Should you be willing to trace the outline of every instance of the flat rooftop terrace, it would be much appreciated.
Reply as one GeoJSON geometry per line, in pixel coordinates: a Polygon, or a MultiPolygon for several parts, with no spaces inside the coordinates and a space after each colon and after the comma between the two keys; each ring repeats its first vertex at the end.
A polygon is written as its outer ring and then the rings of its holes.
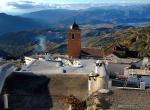
{"type": "MultiPolygon", "coordinates": [[[[23,69],[22,70],[21,72],[31,72],[37,75],[48,74],[68,74],[66,73],[73,74],[71,73],[80,74],[88,74],[95,71],[95,62],[98,60],[96,59],[80,59],[80,64],[81,62],[82,67],[75,67],[64,65],[64,64],[60,66],[61,65],[57,64],[61,62],[57,61],[51,61],[37,60],[33,61],[30,65],[23,69]]],[[[107,72],[112,74],[117,74],[122,73],[123,75],[124,69],[125,67],[129,67],[131,65],[127,64],[108,64],[108,68],[107,72]]]]}
{"type": "Polygon", "coordinates": [[[37,73],[38,75],[38,73],[42,74],[47,73],[51,74],[52,73],[85,73],[89,74],[90,72],[94,71],[95,67],[95,64],[96,60],[94,59],[81,59],[80,61],[82,65],[82,67],[76,67],[68,66],[64,66],[64,64],[61,66],[60,67],[58,63],[61,63],[58,61],[49,61],[35,60],[33,63],[23,70],[23,71],[37,73]]]}

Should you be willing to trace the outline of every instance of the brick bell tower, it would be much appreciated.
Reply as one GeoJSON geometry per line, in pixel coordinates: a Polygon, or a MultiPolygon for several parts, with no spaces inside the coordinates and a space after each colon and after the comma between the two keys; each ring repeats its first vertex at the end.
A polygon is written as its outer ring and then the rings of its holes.
{"type": "Polygon", "coordinates": [[[68,54],[69,58],[80,58],[81,50],[81,31],[79,27],[76,23],[75,21],[72,26],[71,26],[69,31],[68,34],[68,54]]]}

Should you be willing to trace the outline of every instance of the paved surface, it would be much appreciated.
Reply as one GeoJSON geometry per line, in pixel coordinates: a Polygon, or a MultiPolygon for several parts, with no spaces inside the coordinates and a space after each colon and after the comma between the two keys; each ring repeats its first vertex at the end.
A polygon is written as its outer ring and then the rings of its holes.
{"type": "MultiPolygon", "coordinates": [[[[95,70],[95,65],[96,59],[81,59],[80,61],[82,65],[82,67],[78,67],[64,66],[65,65],[61,66],[57,66],[59,65],[58,63],[60,62],[52,61],[47,61],[37,60],[35,61],[28,67],[27,68],[25,71],[33,72],[38,74],[38,73],[42,74],[43,73],[49,73],[47,74],[56,73],[84,73],[88,74],[93,71],[95,70]]],[[[125,67],[126,67],[130,66],[126,64],[109,64],[108,67],[108,72],[115,74],[123,73],[125,67]]]]}
{"type": "Polygon", "coordinates": [[[95,70],[95,64],[96,60],[92,59],[82,59],[81,62],[82,66],[83,65],[82,67],[78,67],[64,66],[65,65],[61,66],[58,66],[58,63],[60,62],[48,61],[37,60],[30,65],[25,71],[30,72],[42,74],[43,72],[43,74],[46,73],[50,74],[57,73],[84,73],[88,74],[93,71],[95,70]]]}

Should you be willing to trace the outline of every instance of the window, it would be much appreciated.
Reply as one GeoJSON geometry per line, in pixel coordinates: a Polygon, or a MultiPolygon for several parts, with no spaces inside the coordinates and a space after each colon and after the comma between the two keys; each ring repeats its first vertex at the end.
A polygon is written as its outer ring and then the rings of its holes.
{"type": "Polygon", "coordinates": [[[72,39],[75,39],[74,34],[72,34],[72,39]]]}

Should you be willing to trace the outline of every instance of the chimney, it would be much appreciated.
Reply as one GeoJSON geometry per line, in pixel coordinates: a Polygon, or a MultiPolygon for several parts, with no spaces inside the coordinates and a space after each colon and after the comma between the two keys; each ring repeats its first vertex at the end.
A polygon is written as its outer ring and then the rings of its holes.
{"type": "Polygon", "coordinates": [[[90,94],[97,91],[101,90],[105,90],[103,89],[107,90],[108,89],[108,85],[109,77],[106,71],[106,67],[107,68],[104,62],[103,62],[99,60],[97,60],[96,63],[95,68],[95,72],[94,73],[90,73],[89,75],[89,79],[88,84],[89,94],[90,94]]]}

